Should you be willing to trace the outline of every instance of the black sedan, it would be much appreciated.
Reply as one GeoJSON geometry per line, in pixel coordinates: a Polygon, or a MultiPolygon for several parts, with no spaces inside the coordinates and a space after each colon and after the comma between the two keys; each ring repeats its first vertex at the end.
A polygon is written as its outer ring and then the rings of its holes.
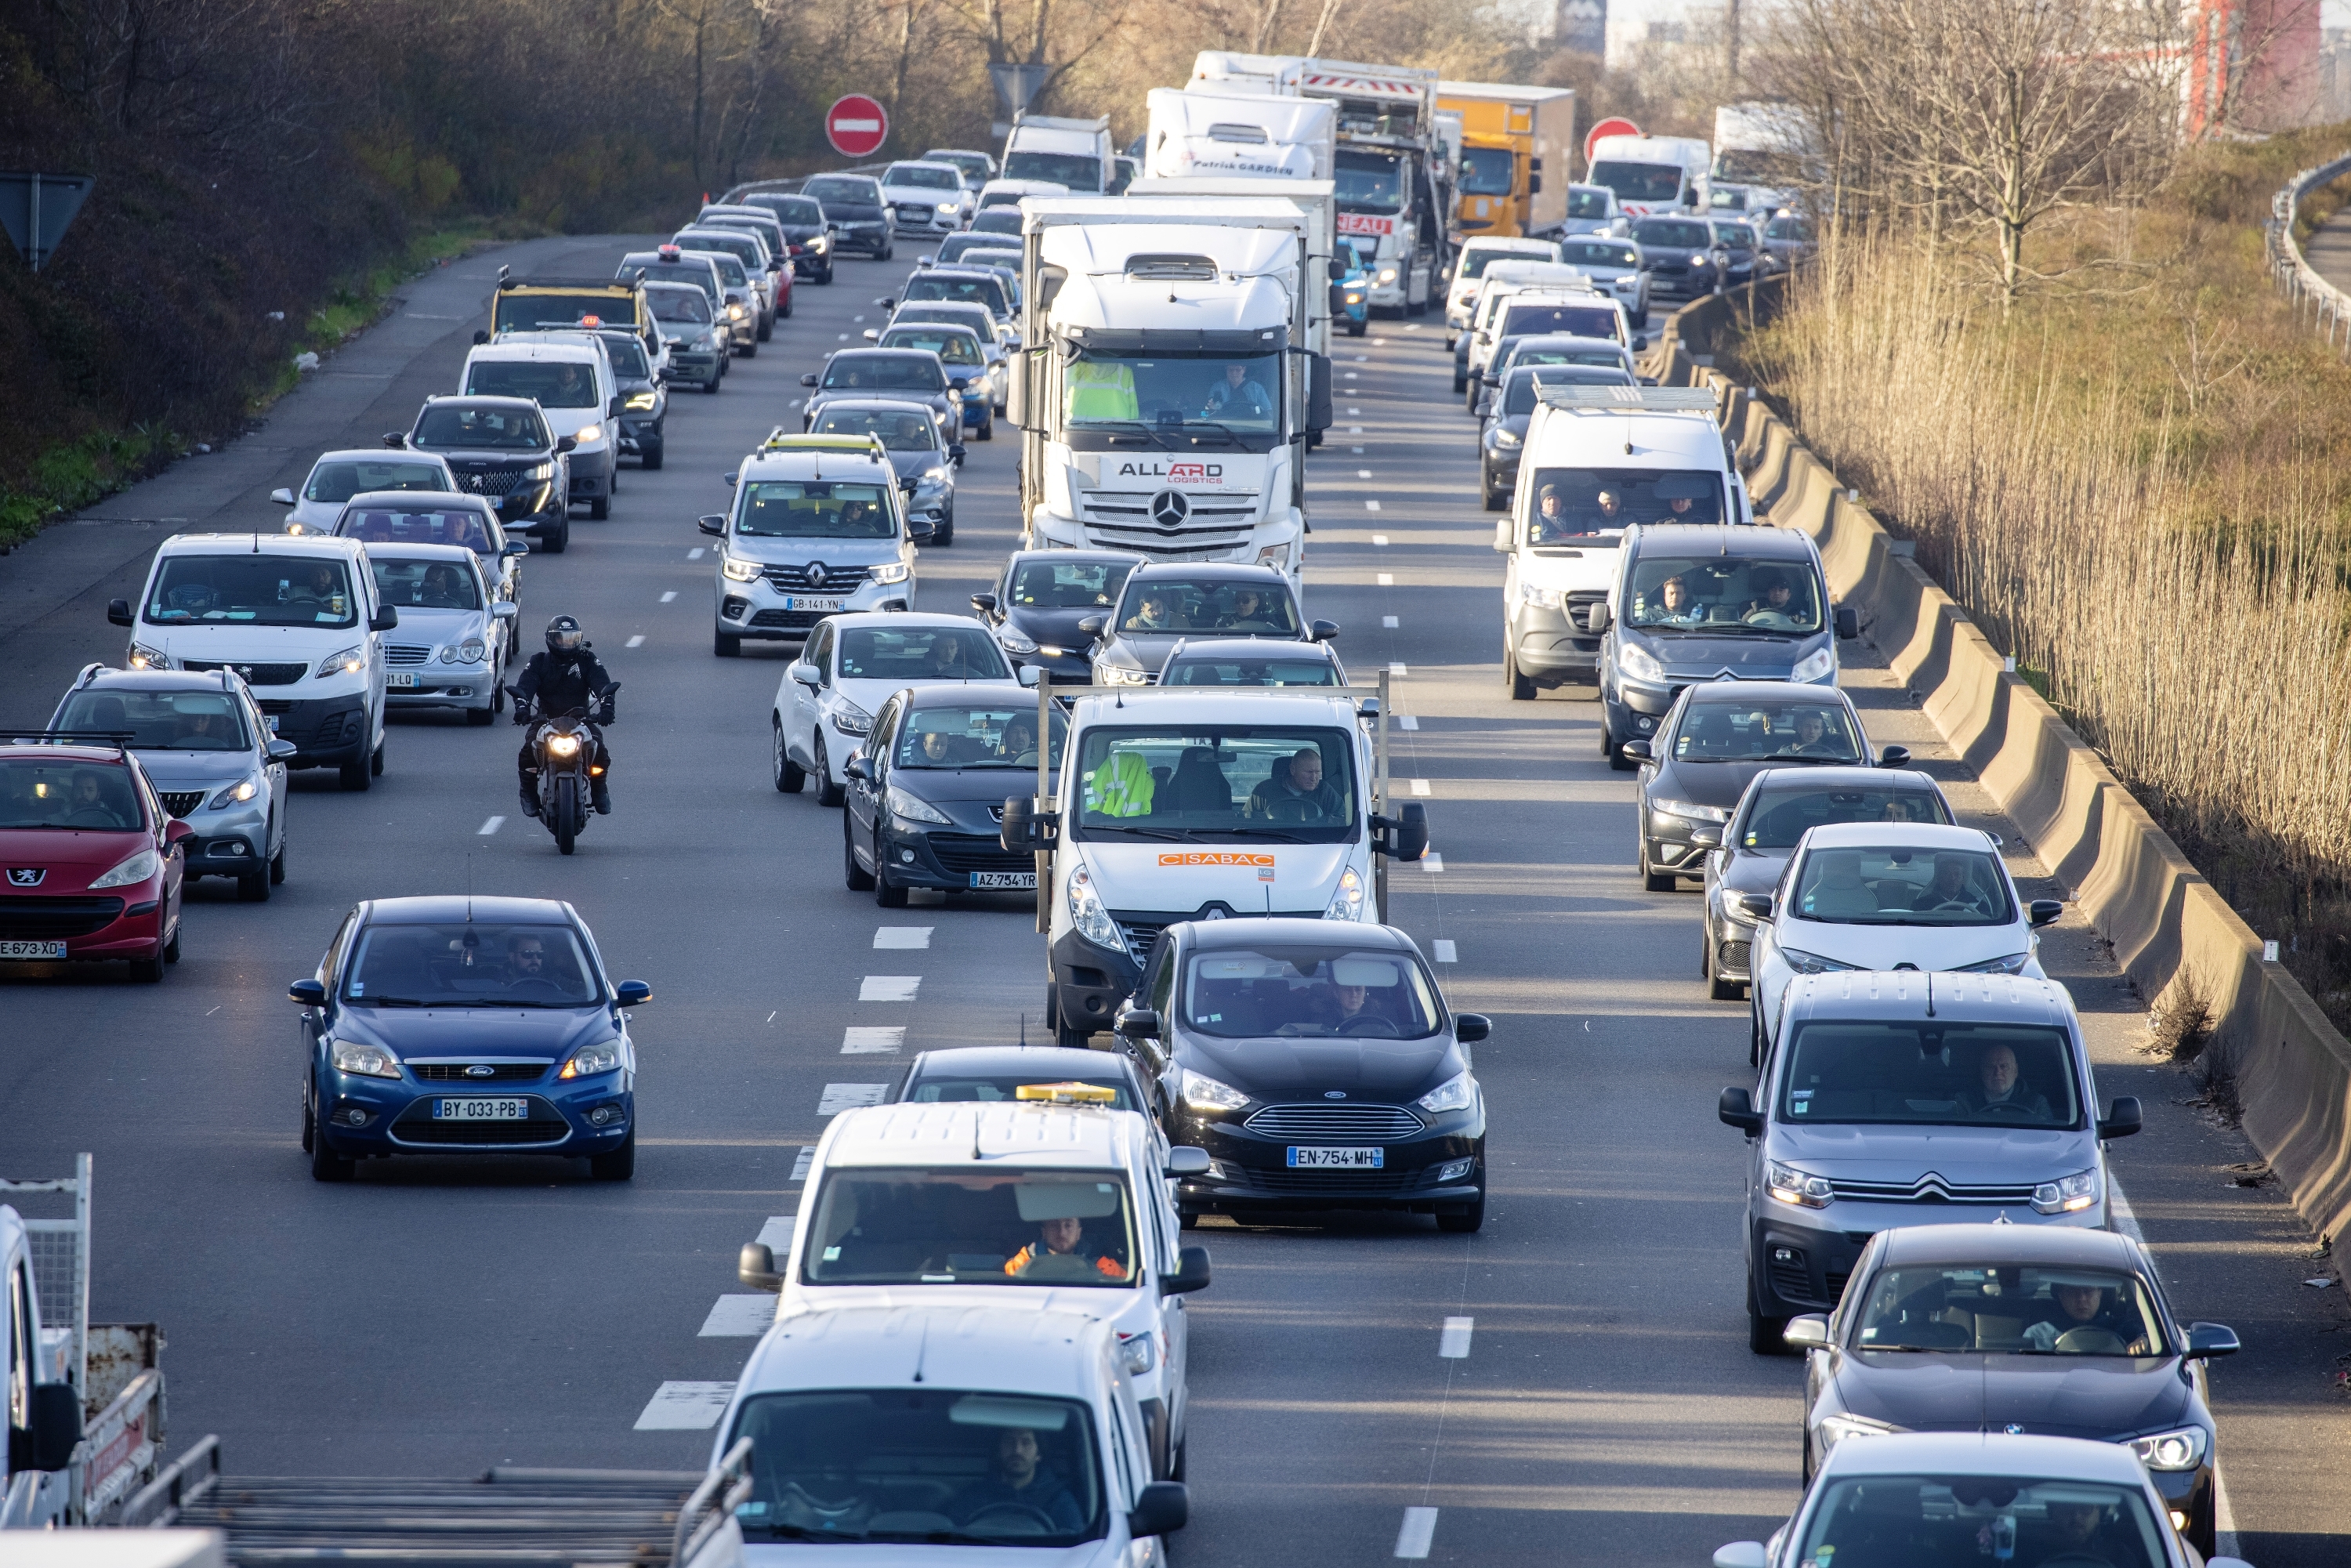
{"type": "Polygon", "coordinates": [[[626,1010],[652,998],[646,983],[609,980],[589,932],[568,903],[543,899],[416,896],[364,902],[346,915],[315,976],[291,982],[287,995],[303,1009],[302,1145],[317,1180],[350,1180],[357,1160],[407,1155],[545,1155],[587,1157],[596,1179],[627,1180],[634,1174],[634,1059],[626,1010]]]}
{"type": "Polygon", "coordinates": [[[994,591],[972,595],[970,602],[1017,667],[1039,666],[1048,679],[1085,685],[1092,674],[1089,653],[1093,636],[1079,629],[1081,622],[1113,609],[1128,575],[1144,562],[1143,558],[1120,552],[1071,549],[1046,549],[1013,553],[994,591]]]}
{"type": "MultiPolygon", "coordinates": [[[[1037,886],[1034,855],[1006,851],[1000,842],[1002,806],[1008,796],[1037,792],[1037,706],[1020,688],[938,683],[907,687],[893,695],[875,717],[866,742],[845,762],[844,881],[852,891],[872,891],[882,907],[904,907],[909,887],[981,893],[1029,892],[1037,886]]],[[[1059,707],[1052,712],[1052,753],[1057,763],[1067,731],[1059,707]]]]}
{"type": "Polygon", "coordinates": [[[824,205],[809,195],[772,191],[753,191],[740,195],[740,204],[760,208],[773,214],[785,237],[795,274],[827,286],[834,281],[834,235],[824,205]]]}
{"type": "Polygon", "coordinates": [[[1451,1014],[1412,939],[1392,927],[1292,918],[1182,922],[1168,926],[1153,950],[1134,1002],[1117,1016],[1115,1031],[1155,1082],[1170,1143],[1205,1147],[1212,1158],[1207,1174],[1180,1179],[1177,1207],[1187,1228],[1203,1214],[1385,1209],[1434,1215],[1442,1231],[1478,1231],[1486,1212],[1485,1108],[1466,1047],[1487,1037],[1490,1022],[1480,1014],[1451,1014]]]}
{"type": "Polygon", "coordinates": [[[894,216],[876,179],[862,174],[837,173],[813,176],[803,183],[800,193],[819,203],[826,217],[834,256],[844,250],[859,252],[881,262],[893,259],[896,227],[894,216]]]}
{"type": "Polygon", "coordinates": [[[2036,1225],[1934,1224],[1880,1231],[1862,1252],[1836,1322],[1817,1314],[1791,1320],[1784,1339],[1808,1355],[1803,1470],[1806,1482],[1838,1441],[1905,1431],[2021,1432],[2131,1446],[2167,1501],[2174,1527],[2202,1555],[2216,1552],[2215,1426],[2207,1403],[2207,1363],[2241,1348],[2235,1333],[2215,1322],[2179,1323],[2164,1298],[2158,1274],[2139,1242],[2112,1231],[2036,1225]]]}

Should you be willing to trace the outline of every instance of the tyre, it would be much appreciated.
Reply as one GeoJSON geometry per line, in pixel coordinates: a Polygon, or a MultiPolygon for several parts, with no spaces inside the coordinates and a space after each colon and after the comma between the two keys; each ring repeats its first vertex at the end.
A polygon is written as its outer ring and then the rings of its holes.
{"type": "Polygon", "coordinates": [[[1504,663],[1504,676],[1512,701],[1531,701],[1537,698],[1537,688],[1532,679],[1520,673],[1515,664],[1514,651],[1506,649],[1504,663]]]}
{"type": "Polygon", "coordinates": [[[496,716],[496,705],[495,699],[478,708],[469,708],[465,711],[465,721],[469,726],[483,727],[491,724],[496,716]]]}
{"type": "Polygon", "coordinates": [[[385,769],[385,750],[388,737],[379,739],[370,759],[370,771],[373,777],[381,777],[385,769]]]}
{"type": "Polygon", "coordinates": [[[579,779],[574,776],[567,775],[557,779],[554,792],[551,826],[559,852],[566,856],[573,853],[580,820],[579,779]]]}
{"type": "Polygon", "coordinates": [[[720,391],[721,373],[714,372],[710,379],[704,383],[702,390],[706,395],[715,395],[720,391]]]}
{"type": "Polygon", "coordinates": [[[756,332],[757,340],[760,342],[771,341],[774,326],[774,318],[772,314],[762,319],[756,332]]]}
{"type": "Polygon", "coordinates": [[[714,656],[724,658],[740,657],[743,639],[740,635],[728,633],[723,631],[714,631],[714,656]]]}
{"type": "Polygon", "coordinates": [[[1759,1355],[1782,1356],[1788,1353],[1783,1338],[1787,1319],[1759,1314],[1750,1306],[1750,1350],[1759,1355]]]}
{"type": "Polygon", "coordinates": [[[505,688],[505,671],[501,669],[494,672],[491,710],[494,716],[505,712],[507,698],[505,688]]]}
{"type": "Polygon", "coordinates": [[[374,774],[369,758],[363,757],[340,765],[339,771],[340,787],[347,791],[363,792],[371,789],[374,774]]]}
{"type": "Polygon", "coordinates": [[[1201,1216],[1196,1212],[1186,1210],[1179,1212],[1179,1228],[1185,1231],[1196,1230],[1198,1227],[1201,1216]]]}
{"type": "Polygon", "coordinates": [[[610,1152],[590,1156],[590,1177],[600,1181],[624,1181],[632,1179],[635,1152],[633,1124],[621,1145],[610,1152]]]}
{"type": "Polygon", "coordinates": [[[779,302],[776,315],[782,318],[789,318],[792,315],[794,308],[792,291],[788,289],[779,302]]]}
{"type": "Polygon", "coordinates": [[[831,286],[835,280],[835,272],[833,264],[829,260],[823,271],[816,279],[819,284],[824,286],[831,286]]]}
{"type": "Polygon", "coordinates": [[[1348,334],[1353,337],[1361,338],[1367,334],[1368,327],[1367,321],[1352,321],[1348,328],[1348,334]]]}
{"type": "Polygon", "coordinates": [[[176,964],[181,958],[181,942],[184,923],[174,925],[172,937],[162,949],[162,957],[166,964],[176,964]]]}
{"type": "Polygon", "coordinates": [[[272,884],[269,868],[264,865],[237,878],[237,897],[240,902],[265,902],[268,900],[272,884]]]}
{"type": "Polygon", "coordinates": [[[1436,1217],[1438,1228],[1442,1233],[1458,1234],[1475,1233],[1481,1229],[1484,1218],[1485,1202],[1482,1194],[1476,1202],[1452,1212],[1440,1211],[1436,1217]]]}
{"type": "Polygon", "coordinates": [[[844,885],[852,892],[869,892],[874,889],[875,878],[860,867],[854,855],[852,825],[848,813],[844,812],[842,840],[844,885]]]}
{"type": "Polygon", "coordinates": [[[287,837],[281,835],[277,851],[270,862],[269,873],[270,880],[273,884],[282,885],[286,880],[288,841],[287,837]]]}
{"type": "Polygon", "coordinates": [[[596,497],[588,502],[588,514],[590,520],[601,521],[609,520],[611,510],[611,503],[609,497],[596,497]]]}
{"type": "Polygon", "coordinates": [[[802,790],[807,776],[806,771],[790,758],[780,723],[771,718],[771,769],[774,787],[779,793],[797,794],[802,790]]]}
{"type": "Polygon", "coordinates": [[[883,246],[877,259],[886,263],[894,259],[894,244],[883,246]]]}
{"type": "Polygon", "coordinates": [[[872,882],[876,903],[881,908],[900,909],[908,906],[908,889],[904,885],[894,883],[890,878],[878,830],[872,850],[873,873],[872,882]]]}
{"type": "Polygon", "coordinates": [[[550,534],[542,535],[535,549],[549,555],[559,555],[564,553],[568,548],[569,522],[568,517],[550,534]]]}
{"type": "Polygon", "coordinates": [[[977,430],[976,438],[982,442],[993,442],[993,416],[992,412],[989,416],[984,419],[977,430]]]}
{"type": "Polygon", "coordinates": [[[323,1182],[348,1182],[353,1179],[355,1168],[353,1160],[337,1155],[323,1132],[312,1127],[309,1140],[310,1167],[313,1179],[323,1182]]]}
{"type": "Polygon", "coordinates": [[[1485,486],[1481,475],[1481,486],[1484,510],[1490,512],[1503,512],[1509,509],[1510,496],[1509,491],[1499,491],[1485,486]]]}
{"type": "Polygon", "coordinates": [[[1719,1001],[1734,1001],[1740,999],[1745,988],[1741,982],[1724,978],[1715,972],[1713,959],[1714,945],[1709,942],[1706,956],[1709,999],[1719,1001]]]}
{"type": "Polygon", "coordinates": [[[952,545],[954,534],[954,521],[951,512],[941,523],[935,533],[931,543],[939,548],[947,548],[952,545]]]}
{"type": "Polygon", "coordinates": [[[643,448],[641,456],[641,467],[647,471],[659,471],[663,466],[664,453],[663,444],[656,443],[643,448]]]}
{"type": "Polygon", "coordinates": [[[1457,396],[1466,393],[1468,383],[1466,373],[1457,370],[1453,377],[1452,391],[1457,396]]]}
{"type": "Polygon", "coordinates": [[[1653,870],[1649,862],[1646,842],[1644,838],[1639,853],[1637,867],[1646,891],[1653,893],[1669,893],[1676,890],[1677,878],[1670,872],[1661,873],[1653,870]]]}
{"type": "Polygon", "coordinates": [[[840,808],[845,803],[845,788],[832,779],[826,747],[820,734],[815,737],[812,751],[812,765],[809,770],[817,784],[816,798],[820,807],[840,808]]]}
{"type": "Polygon", "coordinates": [[[1759,1068],[1762,1065],[1764,1051],[1764,1038],[1760,1012],[1753,1001],[1752,989],[1750,985],[1750,1066],[1759,1068]]]}
{"type": "Polygon", "coordinates": [[[1604,707],[1600,734],[1602,753],[1614,771],[1634,771],[1637,765],[1624,756],[1621,747],[1608,723],[1604,707]]]}
{"type": "Polygon", "coordinates": [[[1071,1049],[1091,1049],[1092,1033],[1068,1027],[1060,1015],[1055,994],[1049,988],[1046,1009],[1046,1022],[1057,1046],[1071,1049]]]}

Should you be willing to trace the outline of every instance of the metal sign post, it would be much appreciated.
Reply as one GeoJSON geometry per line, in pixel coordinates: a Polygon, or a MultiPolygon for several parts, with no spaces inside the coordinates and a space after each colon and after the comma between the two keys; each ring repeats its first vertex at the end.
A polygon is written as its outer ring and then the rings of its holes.
{"type": "Polygon", "coordinates": [[[0,222],[37,275],[50,257],[95,183],[91,176],[26,172],[0,172],[0,222]]]}

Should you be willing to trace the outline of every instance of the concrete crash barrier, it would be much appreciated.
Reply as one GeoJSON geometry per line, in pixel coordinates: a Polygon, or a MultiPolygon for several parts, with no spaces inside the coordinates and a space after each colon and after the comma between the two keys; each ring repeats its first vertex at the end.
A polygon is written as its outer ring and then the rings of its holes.
{"type": "Polygon", "coordinates": [[[1834,595],[1856,610],[1865,633],[1887,655],[1892,671],[2074,898],[2145,995],[2160,996],[2178,984],[2200,993],[2210,1011],[2212,1044],[2233,1068],[2244,1128],[2306,1220],[2330,1239],[2351,1219],[2351,1045],[2282,965],[2262,960],[2262,945],[2089,746],[2007,663],[1970,617],[1846,490],[1780,416],[1717,371],[1694,363],[1749,308],[1734,295],[1700,300],[1677,312],[1652,349],[1661,381],[1714,389],[1761,522],[1804,530],[1819,546],[1834,595]]]}

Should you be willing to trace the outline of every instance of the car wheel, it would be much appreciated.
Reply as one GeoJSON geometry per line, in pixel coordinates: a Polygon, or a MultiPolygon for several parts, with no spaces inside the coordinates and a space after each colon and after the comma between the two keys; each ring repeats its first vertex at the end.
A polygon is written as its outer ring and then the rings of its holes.
{"type": "Polygon", "coordinates": [[[151,958],[130,960],[131,977],[135,982],[144,984],[160,983],[164,975],[165,964],[160,946],[156,956],[151,958]]]}
{"type": "Polygon", "coordinates": [[[1811,1436],[1809,1430],[1804,1435],[1802,1446],[1801,1469],[1802,1485],[1808,1489],[1816,1474],[1811,1436]]]}
{"type": "Polygon", "coordinates": [[[992,413],[988,417],[983,420],[977,431],[977,440],[983,442],[993,442],[993,417],[992,413]]]}
{"type": "Polygon", "coordinates": [[[878,260],[886,263],[894,259],[894,245],[884,245],[877,258],[878,260]]]}
{"type": "Polygon", "coordinates": [[[1197,1212],[1182,1209],[1179,1213],[1179,1228],[1186,1231],[1195,1230],[1198,1228],[1201,1217],[1197,1212]]]}
{"type": "Polygon", "coordinates": [[[1758,1068],[1761,1067],[1764,1051],[1764,1038],[1759,1007],[1754,1001],[1753,989],[1750,984],[1750,1066],[1758,1068]]]}
{"type": "Polygon", "coordinates": [[[300,1149],[306,1155],[311,1154],[315,1147],[316,1126],[309,1098],[308,1085],[306,1081],[300,1098],[301,1103],[301,1123],[300,1149]]]}
{"type": "Polygon", "coordinates": [[[1625,757],[1620,745],[1604,716],[1601,730],[1602,753],[1614,771],[1635,771],[1637,765],[1631,759],[1625,757]]]}
{"type": "Polygon", "coordinates": [[[385,769],[385,753],[388,737],[379,739],[371,757],[370,765],[371,773],[376,777],[381,777],[385,769]]]}
{"type": "Polygon", "coordinates": [[[542,542],[536,547],[549,555],[563,554],[568,548],[569,522],[568,516],[551,534],[541,535],[542,542]]]}
{"type": "Polygon", "coordinates": [[[1485,1202],[1482,1195],[1476,1202],[1449,1212],[1440,1211],[1436,1217],[1439,1232],[1452,1234],[1474,1233],[1481,1229],[1485,1213],[1485,1202]]]}
{"type": "Polygon", "coordinates": [[[1504,663],[1504,677],[1512,701],[1531,701],[1536,699],[1538,694],[1534,680],[1519,671],[1515,664],[1514,650],[1506,649],[1504,663]]]}
{"type": "Polygon", "coordinates": [[[720,391],[721,373],[716,372],[703,384],[702,391],[708,395],[715,395],[720,391]]]}
{"type": "Polygon", "coordinates": [[[588,502],[588,514],[590,520],[602,521],[609,520],[611,510],[611,503],[609,497],[596,497],[588,502]]]}
{"type": "Polygon", "coordinates": [[[740,635],[728,633],[723,631],[714,631],[714,655],[722,658],[735,658],[740,656],[743,640],[740,635]]]}
{"type": "Polygon", "coordinates": [[[821,275],[816,279],[820,285],[829,286],[834,282],[835,273],[833,265],[829,261],[821,275]]]}
{"type": "Polygon", "coordinates": [[[845,803],[845,788],[832,779],[825,744],[820,734],[815,737],[812,749],[812,764],[810,770],[817,784],[816,800],[820,807],[841,808],[845,803]]]}
{"type": "Polygon", "coordinates": [[[1463,372],[1457,371],[1453,378],[1452,392],[1457,395],[1461,395],[1467,392],[1468,382],[1466,376],[1463,372]]]}
{"type": "Polygon", "coordinates": [[[1481,484],[1484,509],[1489,512],[1501,512],[1509,509],[1510,496],[1508,490],[1497,490],[1489,486],[1481,475],[1481,484]]]}
{"type": "Polygon", "coordinates": [[[1788,1354],[1783,1335],[1787,1325],[1787,1319],[1759,1314],[1750,1306],[1750,1350],[1759,1355],[1782,1356],[1788,1354]]]}
{"type": "Polygon", "coordinates": [[[779,792],[796,794],[800,792],[806,780],[806,771],[790,758],[787,743],[779,721],[771,716],[772,747],[771,750],[773,787],[779,792]]]}
{"type": "Polygon", "coordinates": [[[1676,890],[1677,879],[1672,872],[1657,873],[1650,865],[1646,842],[1644,837],[1639,853],[1638,868],[1643,880],[1645,890],[1653,893],[1669,893],[1676,890]]]}
{"type": "Polygon", "coordinates": [[[853,848],[853,824],[848,812],[843,812],[842,845],[844,885],[852,892],[869,892],[873,890],[875,878],[858,865],[853,848]]]}
{"type": "Polygon", "coordinates": [[[610,1152],[590,1156],[590,1167],[592,1179],[602,1181],[628,1181],[633,1176],[635,1153],[634,1129],[633,1124],[621,1145],[610,1152]]]}
{"type": "Polygon", "coordinates": [[[647,471],[656,471],[662,468],[664,460],[664,446],[658,443],[643,447],[641,457],[641,467],[647,471]]]}
{"type": "Polygon", "coordinates": [[[340,787],[347,791],[363,792],[371,788],[374,775],[370,759],[364,757],[340,765],[339,772],[340,787]]]}
{"type": "Polygon", "coordinates": [[[281,834],[277,852],[271,859],[269,868],[269,878],[272,883],[281,885],[286,882],[287,867],[287,859],[289,839],[288,835],[281,834]]]}
{"type": "Polygon", "coordinates": [[[793,314],[794,303],[789,289],[778,305],[776,315],[782,318],[789,318],[793,314]]]}
{"type": "Polygon", "coordinates": [[[908,900],[908,888],[895,883],[890,878],[878,830],[872,848],[873,875],[872,881],[876,902],[881,908],[898,909],[906,907],[908,900]]]}
{"type": "Polygon", "coordinates": [[[947,548],[952,546],[954,535],[954,524],[951,513],[941,522],[930,543],[938,548],[947,548]]]}
{"type": "Polygon", "coordinates": [[[1046,1008],[1046,1025],[1052,1034],[1055,1045],[1068,1049],[1091,1049],[1092,1032],[1069,1027],[1059,1012],[1056,996],[1049,988],[1046,1008]]]}
{"type": "Polygon", "coordinates": [[[497,716],[497,703],[494,697],[478,708],[469,708],[465,710],[465,722],[470,726],[480,727],[490,725],[497,716]]]}
{"type": "Polygon", "coordinates": [[[270,896],[271,878],[269,868],[265,864],[237,878],[237,897],[240,902],[266,902],[270,896]]]}
{"type": "Polygon", "coordinates": [[[350,1182],[355,1175],[355,1164],[351,1159],[336,1155],[323,1131],[312,1125],[309,1142],[310,1167],[313,1179],[323,1182],[350,1182]]]}
{"type": "Polygon", "coordinates": [[[1745,988],[1741,982],[1724,978],[1716,970],[1714,963],[1715,944],[1709,941],[1706,956],[1709,998],[1718,1001],[1734,1001],[1740,999],[1745,988]]]}
{"type": "Polygon", "coordinates": [[[772,340],[774,319],[772,315],[762,319],[756,332],[757,341],[767,342],[772,340]]]}

